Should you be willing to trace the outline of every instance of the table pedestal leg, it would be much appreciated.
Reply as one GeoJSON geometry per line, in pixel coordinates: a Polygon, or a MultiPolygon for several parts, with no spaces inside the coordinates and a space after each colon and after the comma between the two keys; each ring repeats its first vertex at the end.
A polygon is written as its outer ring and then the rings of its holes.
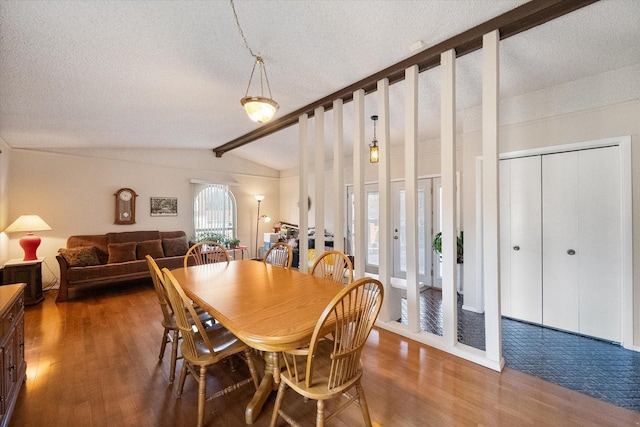
{"type": "Polygon", "coordinates": [[[253,424],[259,415],[266,400],[272,391],[277,389],[278,385],[274,380],[274,376],[279,379],[279,372],[280,368],[278,362],[278,354],[275,352],[265,352],[265,366],[264,375],[260,384],[254,396],[247,406],[245,413],[245,420],[246,424],[253,424]]]}

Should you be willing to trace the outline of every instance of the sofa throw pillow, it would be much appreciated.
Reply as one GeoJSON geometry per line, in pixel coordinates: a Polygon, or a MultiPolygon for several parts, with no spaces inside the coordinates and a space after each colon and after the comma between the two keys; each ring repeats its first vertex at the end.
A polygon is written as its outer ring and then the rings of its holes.
{"type": "Polygon", "coordinates": [[[136,242],[128,242],[124,243],[110,243],[107,245],[109,254],[108,263],[119,263],[136,260],[136,242]]]}
{"type": "Polygon", "coordinates": [[[151,257],[155,259],[164,257],[162,242],[159,238],[155,240],[152,240],[137,242],[136,250],[137,254],[137,259],[141,260],[145,258],[146,255],[150,255],[151,257]]]}
{"type": "Polygon", "coordinates": [[[177,256],[184,256],[189,249],[187,240],[185,236],[174,238],[166,238],[162,240],[162,245],[164,250],[164,254],[166,257],[177,256]]]}
{"type": "Polygon", "coordinates": [[[68,248],[61,248],[58,252],[65,260],[69,267],[75,267],[86,266],[99,265],[100,263],[95,246],[80,246],[82,247],[68,248]]]}

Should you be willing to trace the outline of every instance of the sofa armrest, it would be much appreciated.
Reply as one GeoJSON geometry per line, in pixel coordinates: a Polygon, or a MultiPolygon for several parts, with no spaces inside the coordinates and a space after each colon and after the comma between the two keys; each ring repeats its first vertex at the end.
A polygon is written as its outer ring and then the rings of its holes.
{"type": "Polygon", "coordinates": [[[56,302],[66,301],[68,297],[68,284],[67,275],[68,265],[65,259],[60,255],[56,255],[57,260],[60,268],[60,281],[58,295],[56,299],[56,302]]]}

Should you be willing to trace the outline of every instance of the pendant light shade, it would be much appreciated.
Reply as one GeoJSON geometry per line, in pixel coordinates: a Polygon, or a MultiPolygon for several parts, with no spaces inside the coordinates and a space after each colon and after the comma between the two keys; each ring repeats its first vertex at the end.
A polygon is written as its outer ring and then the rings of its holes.
{"type": "Polygon", "coordinates": [[[250,119],[259,123],[265,123],[272,119],[279,107],[278,103],[271,98],[271,91],[263,59],[259,56],[256,57],[245,96],[240,101],[250,119]],[[249,92],[257,65],[259,67],[260,81],[260,96],[249,96],[249,92]],[[264,88],[265,82],[268,90],[269,97],[264,97],[264,88]]]}

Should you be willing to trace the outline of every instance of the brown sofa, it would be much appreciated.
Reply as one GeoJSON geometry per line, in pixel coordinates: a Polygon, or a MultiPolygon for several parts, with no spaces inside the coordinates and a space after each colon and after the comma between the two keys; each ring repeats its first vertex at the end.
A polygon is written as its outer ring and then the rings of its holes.
{"type": "Polygon", "coordinates": [[[180,231],[163,232],[159,231],[135,231],[131,232],[117,232],[98,235],[81,235],[68,237],[66,248],[60,249],[56,258],[60,267],[60,286],[56,302],[66,301],[69,296],[69,287],[99,284],[116,283],[139,279],[149,278],[150,274],[145,257],[148,253],[156,260],[160,268],[178,268],[183,266],[183,259],[188,249],[188,240],[184,232],[180,231]]]}

